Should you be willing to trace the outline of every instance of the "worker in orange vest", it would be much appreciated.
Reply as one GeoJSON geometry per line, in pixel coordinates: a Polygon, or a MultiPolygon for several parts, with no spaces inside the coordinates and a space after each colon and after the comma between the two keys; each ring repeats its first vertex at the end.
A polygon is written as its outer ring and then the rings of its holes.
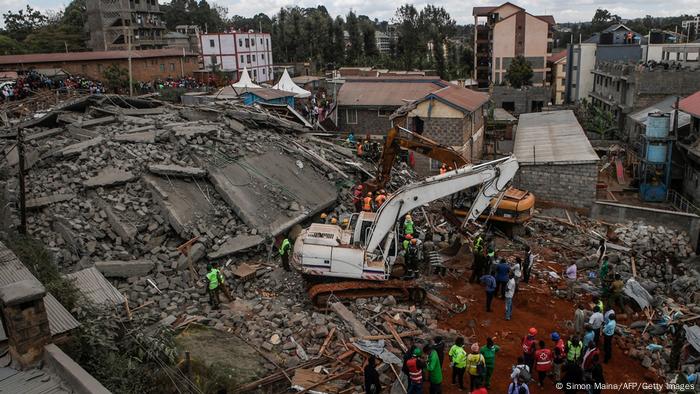
{"type": "Polygon", "coordinates": [[[363,155],[363,144],[359,143],[358,143],[356,148],[357,156],[360,157],[363,155]]]}
{"type": "Polygon", "coordinates": [[[447,172],[447,168],[446,164],[443,163],[441,167],[440,168],[440,175],[442,175],[446,173],[447,172]]]}
{"type": "Polygon", "coordinates": [[[369,191],[363,201],[363,203],[362,210],[366,212],[371,212],[373,211],[372,202],[373,204],[372,193],[370,192],[369,191]]]}
{"type": "Polygon", "coordinates": [[[385,201],[387,198],[387,197],[384,190],[382,189],[381,189],[375,199],[375,201],[377,209],[382,206],[385,201]]]}

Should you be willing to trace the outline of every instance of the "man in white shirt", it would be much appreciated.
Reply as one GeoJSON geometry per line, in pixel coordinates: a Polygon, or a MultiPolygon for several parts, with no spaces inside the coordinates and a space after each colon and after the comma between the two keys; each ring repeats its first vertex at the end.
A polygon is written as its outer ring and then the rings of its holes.
{"type": "Polygon", "coordinates": [[[505,320],[511,320],[512,314],[512,305],[513,299],[515,292],[516,286],[516,282],[514,278],[514,274],[510,273],[509,279],[506,285],[505,300],[505,320]]]}
{"type": "Polygon", "coordinates": [[[567,283],[567,296],[570,300],[574,298],[574,285],[576,281],[577,277],[577,266],[575,262],[574,262],[568,266],[565,271],[564,276],[567,283]]]}
{"type": "Polygon", "coordinates": [[[594,312],[589,319],[589,323],[593,329],[595,335],[594,339],[597,344],[599,339],[600,334],[600,330],[604,323],[604,317],[600,310],[601,309],[597,306],[594,307],[594,312]]]}

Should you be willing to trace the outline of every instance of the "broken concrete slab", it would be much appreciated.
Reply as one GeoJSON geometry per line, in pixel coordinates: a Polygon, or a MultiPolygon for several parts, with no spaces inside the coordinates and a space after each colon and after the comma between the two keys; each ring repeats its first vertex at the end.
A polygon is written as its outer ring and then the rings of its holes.
{"type": "Polygon", "coordinates": [[[84,129],[74,124],[70,124],[66,126],[68,131],[73,137],[82,141],[89,140],[99,136],[99,133],[91,130],[84,129]]]}
{"type": "Polygon", "coordinates": [[[43,207],[52,204],[65,201],[69,201],[76,197],[76,195],[72,193],[65,194],[58,194],[50,196],[28,199],[26,202],[26,209],[34,209],[43,207]]]}
{"type": "Polygon", "coordinates": [[[127,261],[110,260],[106,261],[101,261],[95,262],[95,267],[106,277],[126,278],[133,277],[144,276],[151,272],[155,266],[155,262],[148,260],[133,260],[127,261]]]}
{"type": "MultiPolygon", "coordinates": [[[[188,239],[192,237],[191,229],[195,226],[195,222],[200,218],[212,217],[213,213],[213,207],[196,184],[192,182],[186,182],[180,179],[174,178],[168,180],[163,178],[151,175],[144,175],[142,178],[147,185],[151,188],[152,193],[152,197],[160,207],[163,214],[176,232],[183,238],[188,239]]],[[[207,181],[200,181],[200,187],[206,188],[211,186],[207,181]]]]}
{"type": "Polygon", "coordinates": [[[66,130],[62,127],[58,127],[60,128],[54,128],[41,132],[25,136],[25,142],[28,142],[34,140],[39,140],[45,138],[46,138],[57,135],[65,131],[66,130]]]}
{"type": "Polygon", "coordinates": [[[83,182],[83,186],[90,188],[96,187],[113,186],[130,182],[131,182],[139,178],[129,171],[114,167],[105,167],[99,171],[97,175],[83,182]]]}
{"type": "MultiPolygon", "coordinates": [[[[38,150],[30,148],[25,146],[25,153],[24,151],[25,158],[24,162],[26,170],[30,169],[39,161],[40,157],[38,150]]],[[[12,146],[5,150],[5,155],[7,162],[10,167],[13,167],[19,164],[19,156],[17,148],[16,150],[16,145],[12,145],[12,146]]]]}
{"type": "Polygon", "coordinates": [[[351,311],[340,302],[329,303],[329,306],[341,319],[347,323],[354,332],[356,336],[361,338],[366,336],[370,336],[370,333],[361,321],[359,321],[351,311]]]}
{"type": "Polygon", "coordinates": [[[189,167],[171,164],[172,165],[156,164],[152,164],[148,166],[149,171],[155,174],[162,175],[180,177],[195,177],[199,178],[207,176],[207,170],[195,167],[189,167]]]}
{"type": "Polygon", "coordinates": [[[203,125],[195,124],[193,125],[179,125],[172,128],[175,133],[175,136],[180,137],[193,137],[203,135],[207,135],[215,133],[218,129],[218,125],[203,125]]]}
{"type": "Polygon", "coordinates": [[[204,107],[186,107],[179,110],[180,116],[190,121],[195,121],[206,120],[215,121],[221,115],[221,111],[213,109],[209,109],[204,107]]]}
{"type": "Polygon", "coordinates": [[[106,218],[112,229],[123,241],[129,244],[133,243],[135,238],[138,233],[138,229],[132,224],[124,221],[117,215],[109,204],[98,196],[92,191],[90,195],[101,209],[105,212],[106,218]]]}
{"type": "Polygon", "coordinates": [[[105,141],[103,137],[97,137],[92,139],[80,142],[80,143],[70,145],[58,150],[56,154],[59,156],[66,156],[77,155],[90,148],[101,144],[105,141]]]}
{"type": "Polygon", "coordinates": [[[158,132],[154,130],[152,131],[147,131],[137,132],[122,134],[117,134],[112,137],[113,141],[123,142],[138,143],[144,143],[151,144],[155,143],[158,136],[158,132]]]}
{"type": "Polygon", "coordinates": [[[53,230],[57,232],[68,246],[70,246],[72,252],[79,256],[84,254],[85,248],[80,237],[74,232],[70,224],[67,219],[60,217],[55,217],[52,223],[53,230]]]}
{"type": "Polygon", "coordinates": [[[94,126],[108,124],[116,121],[118,117],[114,116],[104,116],[106,117],[95,118],[93,119],[81,120],[75,123],[75,126],[86,128],[94,126]]]}
{"type": "Polygon", "coordinates": [[[177,268],[180,270],[186,269],[190,262],[194,265],[206,255],[206,247],[201,243],[197,242],[189,249],[188,256],[181,255],[178,260],[177,264],[177,268]]]}
{"type": "Polygon", "coordinates": [[[309,164],[300,169],[296,164],[297,159],[274,149],[264,154],[248,157],[223,167],[213,167],[209,169],[209,177],[218,192],[244,222],[264,234],[278,235],[294,225],[334,204],[337,198],[337,189],[325,176],[309,164]],[[299,207],[297,210],[287,210],[291,206],[299,207]],[[247,170],[254,167],[254,172],[247,170]]]}
{"type": "Polygon", "coordinates": [[[225,257],[261,244],[265,240],[263,237],[256,235],[241,235],[230,239],[229,239],[222,244],[218,250],[208,253],[207,256],[210,259],[217,259],[225,257]]]}

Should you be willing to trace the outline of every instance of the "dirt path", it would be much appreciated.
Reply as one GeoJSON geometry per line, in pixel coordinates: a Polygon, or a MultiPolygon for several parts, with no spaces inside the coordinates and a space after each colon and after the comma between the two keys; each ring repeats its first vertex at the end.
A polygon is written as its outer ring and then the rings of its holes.
{"type": "MultiPolygon", "coordinates": [[[[439,321],[441,328],[454,328],[466,336],[475,335],[481,347],[488,336],[496,337],[495,341],[500,347],[489,393],[505,393],[510,382],[509,377],[511,368],[520,354],[520,341],[530,327],[536,327],[539,332],[538,339],[543,339],[551,347],[550,333],[557,330],[566,340],[570,331],[562,322],[572,319],[574,308],[571,302],[550,297],[548,285],[537,283],[531,279],[531,285],[523,284],[514,299],[512,321],[504,321],[504,301],[499,298],[494,299],[491,313],[485,312],[485,296],[484,287],[478,284],[470,284],[460,280],[446,280],[452,286],[443,293],[452,296],[459,295],[469,300],[469,308],[467,312],[439,321]],[[472,331],[470,320],[476,320],[472,331]]],[[[635,382],[644,382],[646,370],[640,366],[639,362],[628,357],[615,344],[612,359],[609,364],[604,365],[604,375],[607,383],[635,382]]],[[[460,393],[458,389],[451,385],[451,374],[449,362],[445,362],[443,393],[460,393]]],[[[532,393],[561,393],[551,380],[546,380],[544,388],[539,388],[536,383],[532,383],[530,388],[532,393]]],[[[465,376],[465,384],[468,389],[468,377],[465,376]]],[[[446,352],[452,344],[447,345],[446,352]]]]}

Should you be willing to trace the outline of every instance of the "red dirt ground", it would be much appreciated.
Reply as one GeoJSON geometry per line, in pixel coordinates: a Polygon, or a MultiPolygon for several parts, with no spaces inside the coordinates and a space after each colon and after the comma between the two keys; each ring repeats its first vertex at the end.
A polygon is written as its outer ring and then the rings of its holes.
{"type": "MultiPolygon", "coordinates": [[[[504,301],[499,298],[494,299],[492,306],[493,312],[487,313],[485,309],[485,294],[483,285],[471,284],[464,280],[448,279],[449,288],[444,290],[443,294],[451,298],[457,295],[464,297],[469,300],[469,307],[466,312],[443,319],[439,319],[439,327],[446,329],[454,329],[464,334],[465,338],[474,335],[481,347],[488,336],[495,337],[495,343],[501,347],[496,357],[496,364],[489,392],[498,393],[505,393],[510,382],[510,371],[520,354],[520,341],[530,327],[536,327],[539,332],[538,339],[544,339],[550,348],[552,342],[548,336],[554,331],[558,331],[566,340],[570,331],[564,325],[564,321],[573,319],[574,307],[570,301],[550,297],[549,285],[539,282],[533,273],[529,284],[522,284],[514,299],[512,321],[505,321],[504,316],[505,310],[504,301]],[[470,320],[475,320],[473,331],[469,324],[470,320]]],[[[645,382],[645,369],[635,360],[627,356],[614,344],[613,357],[609,364],[604,364],[604,375],[607,383],[637,382],[645,382]]],[[[447,394],[461,392],[456,387],[451,385],[451,372],[448,362],[445,362],[443,392],[447,394]]],[[[539,388],[535,382],[530,384],[531,393],[562,393],[554,387],[554,382],[546,379],[544,388],[539,388]]],[[[468,376],[465,376],[465,385],[468,390],[468,376]]],[[[474,336],[466,341],[473,342],[474,336]]],[[[452,344],[448,343],[446,352],[452,344]]]]}

